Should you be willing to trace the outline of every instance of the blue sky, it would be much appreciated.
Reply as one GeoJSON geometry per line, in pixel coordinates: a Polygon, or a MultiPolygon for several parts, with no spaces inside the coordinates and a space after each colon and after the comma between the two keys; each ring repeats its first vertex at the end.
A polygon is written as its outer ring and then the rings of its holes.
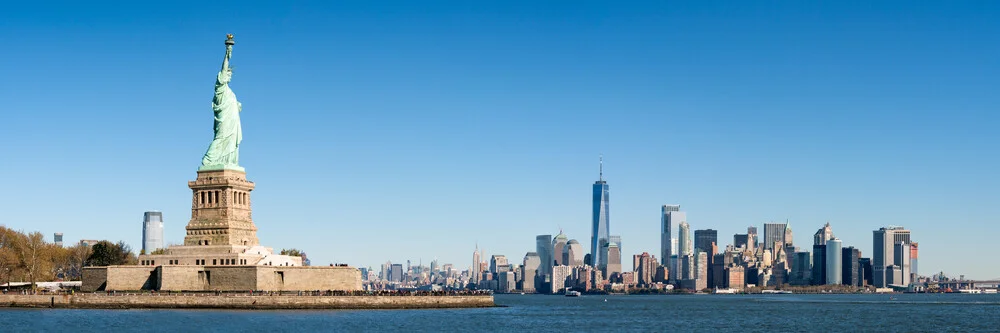
{"type": "Polygon", "coordinates": [[[142,211],[163,210],[168,243],[180,243],[191,211],[188,187],[212,134],[210,99],[226,32],[235,34],[233,89],[244,106],[241,162],[254,182],[254,219],[264,246],[303,248],[317,264],[337,262],[376,267],[382,262],[439,261],[467,269],[476,242],[490,254],[504,254],[516,261],[534,248],[534,235],[563,231],[585,244],[589,238],[590,186],[597,178],[597,155],[605,155],[605,176],[611,187],[611,233],[622,235],[625,255],[659,251],[659,206],[680,203],[693,229],[716,228],[724,244],[748,226],[790,220],[797,245],[811,246],[813,233],[829,220],[836,236],[870,256],[873,230],[888,224],[908,227],[920,245],[920,273],[943,272],[981,278],[1000,277],[1000,270],[981,261],[997,231],[1000,104],[1000,5],[993,2],[851,2],[770,4],[741,2],[362,2],[270,4],[177,1],[169,3],[6,3],[0,11],[0,185],[0,222],[16,229],[64,232],[69,242],[80,238],[122,240],[140,248],[142,211]]]}

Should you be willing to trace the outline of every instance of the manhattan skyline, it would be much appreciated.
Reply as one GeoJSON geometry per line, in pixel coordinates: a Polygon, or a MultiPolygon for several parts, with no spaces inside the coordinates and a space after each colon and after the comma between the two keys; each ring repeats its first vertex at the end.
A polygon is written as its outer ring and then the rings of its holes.
{"type": "Polygon", "coordinates": [[[998,4],[797,4],[781,7],[734,3],[666,4],[649,2],[624,5],[579,4],[572,7],[528,3],[508,7],[397,4],[277,5],[248,7],[225,3],[110,6],[13,4],[0,17],[0,34],[8,51],[0,55],[0,183],[0,224],[19,230],[64,233],[67,245],[81,239],[123,240],[137,249],[141,244],[142,213],[153,209],[163,212],[164,244],[181,243],[190,212],[189,181],[210,137],[210,93],[217,54],[203,51],[218,44],[224,32],[240,38],[233,84],[244,104],[243,123],[248,134],[240,160],[256,181],[254,219],[267,245],[305,250],[314,264],[347,263],[361,267],[431,259],[465,268],[473,246],[514,259],[535,248],[534,235],[564,233],[585,243],[591,235],[593,181],[598,177],[598,155],[604,154],[604,178],[612,191],[610,234],[623,236],[622,255],[660,252],[660,206],[680,204],[692,229],[716,229],[721,240],[768,222],[793,224],[796,244],[812,244],[807,233],[830,221],[840,239],[870,256],[873,229],[899,224],[920,235],[922,275],[940,271],[980,279],[1000,276],[998,269],[979,264],[969,255],[986,251],[998,222],[992,208],[1000,200],[998,107],[1000,56],[998,4]],[[208,20],[211,12],[232,12],[230,19],[208,20]]]}

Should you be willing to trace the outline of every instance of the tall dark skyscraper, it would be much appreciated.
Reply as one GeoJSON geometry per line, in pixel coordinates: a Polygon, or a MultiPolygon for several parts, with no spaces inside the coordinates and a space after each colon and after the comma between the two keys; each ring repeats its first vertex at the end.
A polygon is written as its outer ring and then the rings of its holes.
{"type": "Polygon", "coordinates": [[[774,251],[775,249],[775,243],[778,242],[785,243],[785,235],[787,227],[787,223],[764,223],[764,236],[762,248],[774,251]]]}
{"type": "Polygon", "coordinates": [[[812,285],[823,285],[827,284],[826,278],[827,276],[827,269],[826,265],[827,261],[826,256],[826,249],[825,240],[823,245],[817,244],[813,245],[813,253],[812,279],[812,285]]]}
{"type": "Polygon", "coordinates": [[[599,268],[603,267],[607,265],[607,254],[600,251],[606,247],[609,240],[609,187],[606,181],[603,180],[603,158],[601,158],[599,180],[594,183],[593,188],[593,204],[592,227],[591,254],[592,266],[599,268]]]}
{"type": "Polygon", "coordinates": [[[714,255],[712,247],[712,243],[718,244],[718,235],[717,230],[709,229],[702,230],[694,230],[694,247],[702,252],[711,253],[714,255]]]}

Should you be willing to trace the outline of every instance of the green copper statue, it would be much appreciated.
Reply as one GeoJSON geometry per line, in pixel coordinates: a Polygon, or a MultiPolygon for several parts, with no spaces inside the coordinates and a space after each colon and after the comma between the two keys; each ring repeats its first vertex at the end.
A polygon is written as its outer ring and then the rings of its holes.
{"type": "Polygon", "coordinates": [[[226,42],[226,54],[215,85],[215,93],[212,105],[214,113],[214,138],[203,158],[200,170],[213,170],[230,169],[244,171],[238,164],[239,156],[239,146],[242,140],[242,133],[240,117],[242,106],[237,100],[235,95],[228,85],[233,74],[229,62],[234,42],[232,34],[228,34],[226,42]]]}

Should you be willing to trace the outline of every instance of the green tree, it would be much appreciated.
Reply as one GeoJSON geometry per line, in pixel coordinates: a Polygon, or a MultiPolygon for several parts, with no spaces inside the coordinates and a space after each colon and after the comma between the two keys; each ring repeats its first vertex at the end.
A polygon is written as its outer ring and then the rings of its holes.
{"type": "Polygon", "coordinates": [[[299,256],[301,257],[304,253],[297,249],[291,248],[293,249],[282,249],[280,252],[281,255],[295,256],[299,256]]]}
{"type": "Polygon", "coordinates": [[[130,246],[121,241],[116,244],[105,240],[99,242],[93,246],[91,253],[85,261],[84,266],[108,266],[134,264],[138,261],[132,252],[130,246]]]}

